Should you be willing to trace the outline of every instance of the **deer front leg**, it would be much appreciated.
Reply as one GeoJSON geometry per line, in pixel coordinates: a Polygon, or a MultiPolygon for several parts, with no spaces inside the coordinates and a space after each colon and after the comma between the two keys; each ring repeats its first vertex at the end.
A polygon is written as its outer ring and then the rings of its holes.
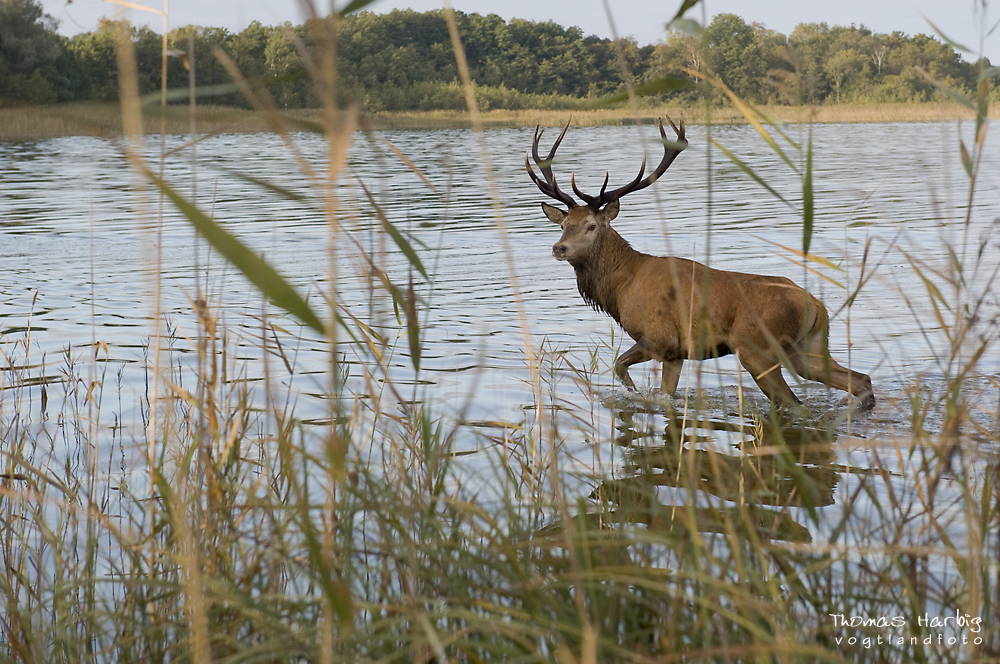
{"type": "Polygon", "coordinates": [[[683,360],[674,360],[672,361],[663,361],[662,366],[661,389],[661,394],[674,395],[676,392],[683,366],[683,360]]]}
{"type": "Polygon", "coordinates": [[[653,358],[646,351],[641,339],[627,351],[619,356],[615,364],[614,370],[616,375],[627,388],[631,390],[636,390],[635,386],[628,372],[628,367],[634,364],[643,362],[653,358]]]}

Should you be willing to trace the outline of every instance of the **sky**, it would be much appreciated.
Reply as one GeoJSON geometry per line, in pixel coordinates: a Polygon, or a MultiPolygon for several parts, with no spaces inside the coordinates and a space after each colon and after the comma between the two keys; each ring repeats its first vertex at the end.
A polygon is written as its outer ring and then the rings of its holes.
{"type": "MultiPolygon", "coordinates": [[[[1000,63],[1000,28],[982,40],[983,4],[989,0],[753,0],[705,0],[687,14],[700,21],[720,13],[734,13],[787,35],[797,24],[825,22],[831,25],[863,25],[877,33],[935,34],[932,23],[952,40],[969,48],[973,54],[962,54],[967,61],[974,61],[981,52],[994,63],[1000,63]]],[[[192,24],[241,30],[252,20],[271,25],[289,21],[299,24],[303,17],[299,0],[169,0],[169,24],[171,28],[192,24]]],[[[505,19],[519,18],[540,21],[552,20],[564,26],[578,26],[586,33],[611,38],[612,32],[603,0],[451,0],[453,7],[466,13],[498,14],[505,19]]],[[[608,0],[618,36],[633,36],[640,45],[653,44],[665,38],[665,25],[680,5],[680,0],[608,0]]],[[[101,16],[116,17],[122,10],[133,23],[146,22],[159,31],[162,25],[162,17],[134,9],[128,10],[104,0],[41,0],[45,11],[59,20],[61,33],[68,35],[93,30],[101,16]]],[[[441,8],[444,0],[375,0],[365,9],[384,14],[398,7],[424,11],[441,8]]],[[[1000,19],[1000,5],[991,14],[986,6],[987,30],[1000,19]]],[[[164,0],[131,0],[158,10],[162,9],[164,0]]],[[[327,6],[325,0],[319,0],[316,6],[327,6]]]]}

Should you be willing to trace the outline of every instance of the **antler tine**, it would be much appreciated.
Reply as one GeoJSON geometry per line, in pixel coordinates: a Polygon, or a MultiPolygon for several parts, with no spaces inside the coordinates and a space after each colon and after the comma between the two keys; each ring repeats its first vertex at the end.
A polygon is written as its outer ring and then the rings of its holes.
{"type": "Polygon", "coordinates": [[[596,199],[586,194],[579,189],[575,181],[575,171],[571,175],[571,185],[573,190],[577,195],[580,198],[590,207],[593,207],[596,199]]]}
{"type": "Polygon", "coordinates": [[[575,182],[575,173],[573,173],[571,177],[571,184],[574,191],[587,205],[593,209],[599,209],[600,205],[601,196],[603,196],[609,181],[609,173],[606,173],[606,177],[601,190],[601,193],[597,198],[586,194],[579,189],[575,182]]]}
{"type": "Polygon", "coordinates": [[[566,125],[553,145],[545,159],[541,160],[538,153],[538,143],[544,131],[537,124],[532,147],[532,156],[536,163],[540,168],[547,181],[554,183],[555,179],[551,169],[555,153],[564,137],[569,126],[569,120],[566,125]]]}
{"type": "Polygon", "coordinates": [[[577,206],[574,201],[555,187],[554,183],[544,182],[535,174],[529,162],[528,155],[528,151],[526,151],[525,158],[525,167],[530,177],[542,193],[561,201],[572,207],[577,206]]]}
{"type": "Polygon", "coordinates": [[[644,156],[637,176],[629,183],[602,196],[602,204],[606,203],[621,197],[630,192],[642,188],[647,185],[641,184],[642,179],[645,172],[646,164],[646,157],[644,156]]]}
{"type": "MultiPolygon", "coordinates": [[[[554,143],[546,158],[547,166],[550,170],[555,153],[567,131],[570,123],[569,120],[554,143]]],[[[545,130],[538,131],[540,126],[536,125],[536,131],[537,135],[534,141],[533,148],[533,155],[540,168],[543,164],[538,160],[537,144],[545,130]]]]}
{"type": "Polygon", "coordinates": [[[664,173],[674,160],[686,146],[685,129],[683,119],[680,120],[680,127],[674,124],[672,120],[667,115],[667,119],[674,131],[677,137],[677,143],[682,143],[685,145],[678,149],[666,147],[667,137],[661,121],[659,121],[659,129],[662,141],[664,142],[665,151],[664,158],[653,173],[649,177],[649,184],[653,183],[664,173]]]}
{"type": "Polygon", "coordinates": [[[570,123],[568,121],[545,159],[541,159],[538,150],[538,143],[543,131],[537,125],[534,135],[530,152],[532,157],[545,179],[544,183],[535,175],[528,160],[528,152],[525,156],[525,165],[529,175],[540,191],[550,197],[562,202],[571,208],[578,206],[577,202],[569,195],[559,189],[551,167],[555,153],[567,131],[570,123]]]}
{"type": "Polygon", "coordinates": [[[595,209],[634,191],[638,191],[652,184],[665,172],[687,144],[683,119],[680,122],[679,128],[667,115],[667,119],[677,136],[677,142],[684,145],[678,149],[667,146],[667,138],[661,119],[658,123],[661,139],[664,144],[664,155],[661,161],[654,171],[647,177],[643,179],[646,162],[645,156],[637,178],[629,183],[610,192],[605,193],[604,189],[596,200],[597,204],[596,208],[588,199],[588,205],[595,209]]]}
{"type": "Polygon", "coordinates": [[[534,172],[530,165],[529,160],[529,155],[530,149],[525,154],[525,164],[526,170],[534,183],[545,193],[544,185],[534,172]]]}
{"type": "Polygon", "coordinates": [[[536,125],[536,128],[534,132],[531,151],[532,157],[537,165],[541,166],[542,162],[538,152],[538,143],[544,131],[540,129],[540,125],[536,125]]]}

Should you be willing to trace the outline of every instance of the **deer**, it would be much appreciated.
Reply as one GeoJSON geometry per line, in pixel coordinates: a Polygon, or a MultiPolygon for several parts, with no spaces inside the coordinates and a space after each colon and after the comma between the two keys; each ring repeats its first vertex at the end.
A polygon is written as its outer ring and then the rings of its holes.
{"type": "Polygon", "coordinates": [[[687,258],[653,256],[635,250],[610,224],[619,214],[621,197],[654,184],[688,145],[683,120],[677,125],[667,116],[677,140],[668,140],[662,120],[657,121],[665,153],[656,168],[645,178],[646,158],[634,180],[608,192],[609,171],[597,196],[583,193],[571,174],[571,188],[583,205],[559,188],[552,170],[555,154],[568,129],[568,122],[543,160],[537,146],[543,132],[536,126],[531,149],[525,153],[525,169],[541,193],[567,206],[567,211],[542,201],[544,216],[562,228],[561,238],[553,245],[552,256],[573,266],[579,291],[585,303],[609,315],[635,343],[615,360],[614,373],[629,391],[637,389],[628,372],[631,365],[653,360],[661,363],[661,394],[675,395],[685,360],[702,360],[733,354],[774,406],[802,404],[783,378],[782,369],[789,369],[799,376],[854,395],[866,410],[876,405],[870,376],[839,365],[829,354],[829,314],[822,302],[787,278],[714,269],[687,258]],[[539,178],[529,162],[529,152],[544,179],[539,178]]]}

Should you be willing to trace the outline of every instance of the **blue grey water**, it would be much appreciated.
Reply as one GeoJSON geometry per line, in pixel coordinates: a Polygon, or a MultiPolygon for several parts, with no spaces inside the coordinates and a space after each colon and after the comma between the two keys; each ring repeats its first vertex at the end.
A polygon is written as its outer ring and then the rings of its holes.
{"type": "MultiPolygon", "coordinates": [[[[844,288],[794,264],[802,247],[801,180],[748,126],[714,127],[711,136],[745,161],[792,204],[786,205],[743,174],[717,149],[710,152],[703,127],[689,128],[690,146],[654,188],[625,198],[615,226],[638,250],[697,258],[717,268],[785,275],[810,287],[834,313],[831,347],[835,356],[872,376],[881,392],[941,372],[939,359],[948,348],[927,289],[914,265],[947,272],[952,250],[969,263],[998,212],[997,160],[988,143],[967,230],[964,223],[969,184],[958,155],[958,127],[952,123],[821,125],[814,127],[816,218],[810,251],[831,261],[838,269],[809,264],[844,288]],[[859,278],[864,245],[871,240],[867,269],[876,271],[849,310],[838,311],[859,278]]],[[[115,362],[140,362],[140,347],[152,332],[154,236],[131,188],[134,183],[117,145],[99,138],[72,137],[33,142],[0,144],[0,330],[26,328],[34,290],[33,341],[50,362],[66,346],[82,350],[96,339],[107,343],[115,362]]],[[[455,371],[483,370],[474,409],[495,418],[522,400],[525,353],[510,276],[477,143],[469,130],[384,132],[437,187],[435,193],[379,143],[357,135],[338,191],[342,225],[366,251],[382,251],[384,240],[370,233],[377,221],[355,182],[365,181],[394,223],[417,241],[432,283],[416,283],[426,302],[424,375],[441,399],[468,386],[455,371]]],[[[198,144],[195,171],[198,204],[239,238],[260,251],[302,291],[315,293],[329,273],[329,234],[320,203],[290,200],[232,175],[232,169],[308,195],[309,184],[277,136],[221,135],[198,144]]],[[[495,129],[485,134],[532,343],[545,339],[561,349],[592,348],[621,334],[609,319],[581,304],[570,267],[551,258],[549,250],[559,231],[539,213],[540,196],[521,166],[532,132],[524,129],[495,129]]],[[[261,312],[261,297],[197,243],[187,221],[167,203],[162,223],[162,310],[178,325],[189,320],[196,273],[209,263],[209,291],[234,315],[261,312]]],[[[617,182],[632,177],[643,155],[637,127],[572,128],[559,154],[557,173],[575,172],[583,188],[597,189],[607,170],[617,182]]],[[[372,316],[356,248],[340,235],[340,290],[342,303],[365,320],[372,316]]],[[[184,194],[192,193],[191,155],[183,149],[166,160],[167,178],[184,194]]],[[[391,279],[405,286],[409,274],[405,259],[390,245],[384,263],[391,279]]],[[[294,140],[316,169],[322,170],[323,140],[302,134],[294,140]]],[[[968,284],[970,299],[996,264],[996,238],[988,240],[980,277],[968,284]]],[[[735,363],[726,358],[711,370],[715,383],[736,384],[735,363]]],[[[996,372],[1000,360],[994,351],[979,361],[983,373],[996,372]]],[[[790,125],[787,137],[804,145],[803,128],[790,125]]],[[[803,156],[785,143],[790,160],[801,169],[803,156]]],[[[996,309],[995,295],[980,316],[985,324],[996,309]]],[[[947,305],[953,302],[941,274],[938,286],[947,305]]],[[[168,137],[168,150],[182,145],[186,137],[168,137]]],[[[305,350],[320,350],[313,337],[305,334],[305,350]]],[[[394,363],[407,367],[405,342],[394,363]]],[[[155,154],[160,139],[151,137],[148,147],[155,154]]],[[[954,313],[940,307],[947,323],[954,313]]],[[[610,388],[610,376],[597,377],[610,388]]]]}
{"type": "MultiPolygon", "coordinates": [[[[287,147],[273,134],[221,134],[170,154],[163,165],[167,180],[242,241],[260,252],[322,312],[320,292],[330,286],[331,246],[336,247],[338,303],[384,338],[383,357],[399,395],[386,392],[370,351],[342,333],[348,395],[395,410],[395,400],[421,401],[450,427],[458,418],[471,423],[455,441],[456,452],[489,452],[503,437],[558,424],[563,442],[562,463],[586,488],[627,469],[627,448],[611,443],[620,433],[622,403],[632,400],[613,381],[610,366],[624,341],[612,320],[582,303],[570,265],[553,260],[550,249],[560,232],[539,210],[542,197],[522,169],[531,129],[491,129],[486,132],[487,157],[470,130],[383,132],[427,177],[433,189],[373,136],[357,133],[335,190],[338,228],[331,232],[319,194],[287,147]],[[418,375],[413,368],[405,329],[384,289],[370,284],[366,254],[404,291],[411,277],[421,300],[422,365],[418,375]],[[410,238],[430,276],[424,281],[386,235],[358,183],[363,181],[392,223],[410,238]],[[535,419],[537,396],[528,367],[531,354],[542,357],[544,419],[535,419]],[[303,195],[297,199],[259,186],[234,171],[303,195]]],[[[812,129],[816,213],[810,252],[830,262],[802,264],[802,178],[808,127],[786,126],[782,160],[750,126],[689,127],[690,145],[654,187],[625,197],[615,228],[639,250],[695,258],[717,268],[788,276],[820,296],[832,313],[830,349],[837,360],[871,376],[880,402],[874,413],[847,415],[847,400],[819,386],[794,386],[812,408],[840,418],[836,468],[872,466],[872,440],[910,445],[914,394],[939,395],[949,377],[966,367],[981,338],[993,340],[967,377],[971,421],[996,428],[1000,366],[996,271],[1000,262],[1000,157],[987,141],[972,202],[958,147],[960,133],[968,146],[973,123],[821,124],[812,129]],[[709,139],[732,151],[785,199],[785,203],[742,172],[709,139]],[[953,345],[948,336],[957,319],[974,317],[968,343],[953,345]],[[850,307],[843,307],[860,282],[866,247],[865,283],[850,307]]],[[[101,432],[144,450],[143,397],[149,384],[157,269],[160,275],[160,307],[175,336],[163,365],[191,368],[198,359],[191,341],[200,334],[191,304],[203,292],[227,329],[233,379],[255,383],[263,400],[262,320],[271,322],[294,374],[273,351],[268,355],[272,387],[308,425],[326,419],[329,357],[326,342],[265,302],[247,282],[197,239],[185,217],[167,202],[157,227],[158,199],[139,191],[117,143],[98,138],[71,137],[0,145],[0,345],[4,394],[29,386],[16,415],[39,420],[41,384],[48,383],[50,411],[68,382],[67,355],[85,386],[100,378],[104,399],[101,432]]],[[[647,147],[657,159],[651,126],[571,128],[554,169],[593,191],[609,171],[613,185],[632,178],[647,147]]],[[[748,401],[767,404],[732,358],[687,364],[678,405],[698,387],[731,402],[741,386],[748,401]]],[[[323,138],[297,133],[293,143],[322,179],[325,175],[323,138]]],[[[732,453],[737,434],[704,429],[702,446],[732,453]]],[[[632,426],[662,432],[664,416],[639,405],[632,426]]],[[[632,369],[644,395],[655,396],[655,367],[632,369]]],[[[155,170],[161,139],[152,136],[145,145],[155,170]]],[[[836,496],[853,490],[848,469],[835,485],[836,496]]],[[[922,426],[932,433],[942,420],[932,408],[922,426]]],[[[188,137],[169,136],[166,150],[182,149],[188,137]]],[[[902,477],[919,454],[893,468],[902,477]]],[[[9,398],[0,416],[14,417],[9,398]]],[[[900,492],[918,490],[901,480],[900,492]]]]}

